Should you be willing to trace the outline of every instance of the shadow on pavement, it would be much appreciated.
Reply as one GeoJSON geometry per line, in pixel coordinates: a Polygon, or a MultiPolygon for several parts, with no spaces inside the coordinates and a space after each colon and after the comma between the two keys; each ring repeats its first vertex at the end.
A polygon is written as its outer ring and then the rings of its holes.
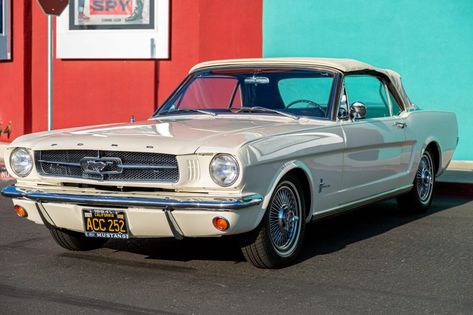
{"type": "Polygon", "coordinates": [[[131,252],[137,254],[146,256],[146,259],[154,259],[187,262],[185,261],[198,260],[221,261],[231,261],[238,262],[245,261],[240,251],[237,239],[234,237],[227,237],[223,238],[203,238],[193,239],[189,238],[179,241],[171,238],[161,239],[132,239],[127,241],[117,240],[111,240],[104,246],[114,250],[131,252]]]}
{"type": "Polygon", "coordinates": [[[398,227],[434,214],[470,202],[469,198],[446,197],[434,196],[433,202],[429,210],[424,213],[410,213],[408,209],[399,209],[395,200],[393,199],[373,204],[343,215],[325,220],[309,225],[307,231],[303,248],[299,258],[299,262],[306,260],[318,255],[334,252],[342,249],[350,244],[376,236],[398,227]]]}
{"type": "MultiPolygon", "coordinates": [[[[468,202],[469,198],[450,198],[436,196],[432,205],[428,212],[420,214],[410,214],[406,211],[401,211],[394,200],[381,202],[335,217],[324,220],[308,225],[304,244],[298,262],[310,259],[315,256],[337,251],[353,243],[373,237],[405,224],[468,202]]],[[[212,261],[231,261],[238,262],[245,261],[239,249],[237,237],[223,237],[225,238],[186,239],[179,241],[172,239],[146,239],[123,241],[109,241],[105,247],[120,251],[124,251],[146,256],[146,259],[155,259],[175,261],[207,260],[212,261]]]]}

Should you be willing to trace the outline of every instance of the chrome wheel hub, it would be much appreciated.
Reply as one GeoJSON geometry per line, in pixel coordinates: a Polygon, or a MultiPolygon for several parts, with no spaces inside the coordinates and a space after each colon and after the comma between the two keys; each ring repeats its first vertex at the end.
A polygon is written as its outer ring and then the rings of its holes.
{"type": "Polygon", "coordinates": [[[278,214],[278,223],[280,231],[285,234],[289,233],[292,229],[294,225],[299,219],[299,217],[294,214],[294,211],[288,209],[287,205],[284,205],[279,209],[278,214]]]}

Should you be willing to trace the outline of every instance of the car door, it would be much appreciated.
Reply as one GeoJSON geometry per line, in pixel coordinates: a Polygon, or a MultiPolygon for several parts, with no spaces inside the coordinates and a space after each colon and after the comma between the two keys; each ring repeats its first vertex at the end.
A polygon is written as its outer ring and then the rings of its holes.
{"type": "Polygon", "coordinates": [[[383,80],[373,75],[349,75],[344,77],[344,96],[348,113],[352,105],[357,102],[361,102],[366,107],[366,114],[364,118],[349,118],[341,123],[345,138],[345,148],[343,160],[343,171],[342,180],[343,192],[340,202],[344,204],[371,197],[396,189],[400,186],[402,169],[401,159],[405,138],[402,119],[397,116],[397,112],[393,113],[389,91],[383,80]]]}

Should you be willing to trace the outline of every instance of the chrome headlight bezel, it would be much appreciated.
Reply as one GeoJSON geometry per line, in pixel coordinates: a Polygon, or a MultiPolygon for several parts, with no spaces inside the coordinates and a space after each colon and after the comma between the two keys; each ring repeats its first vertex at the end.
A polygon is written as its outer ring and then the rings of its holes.
{"type": "Polygon", "coordinates": [[[237,159],[233,155],[224,153],[219,153],[214,156],[211,161],[209,166],[209,170],[210,176],[215,183],[220,186],[224,187],[228,187],[233,185],[238,179],[240,175],[240,167],[237,159]],[[218,176],[218,173],[229,173],[231,170],[232,172],[231,176],[227,176],[224,179],[222,175],[218,176]],[[226,172],[222,167],[227,167],[226,172]]]}
{"type": "Polygon", "coordinates": [[[25,177],[29,175],[33,169],[34,164],[32,156],[29,150],[25,148],[19,147],[13,150],[10,155],[9,161],[11,169],[15,175],[21,177],[25,177]]]}

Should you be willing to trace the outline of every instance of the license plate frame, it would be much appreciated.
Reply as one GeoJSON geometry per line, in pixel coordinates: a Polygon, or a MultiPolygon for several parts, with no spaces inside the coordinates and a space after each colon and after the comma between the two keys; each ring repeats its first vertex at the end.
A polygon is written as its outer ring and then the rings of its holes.
{"type": "Polygon", "coordinates": [[[125,211],[121,210],[108,209],[86,208],[82,208],[82,216],[84,228],[84,233],[86,237],[96,238],[119,239],[129,239],[129,227],[125,211]]]}

